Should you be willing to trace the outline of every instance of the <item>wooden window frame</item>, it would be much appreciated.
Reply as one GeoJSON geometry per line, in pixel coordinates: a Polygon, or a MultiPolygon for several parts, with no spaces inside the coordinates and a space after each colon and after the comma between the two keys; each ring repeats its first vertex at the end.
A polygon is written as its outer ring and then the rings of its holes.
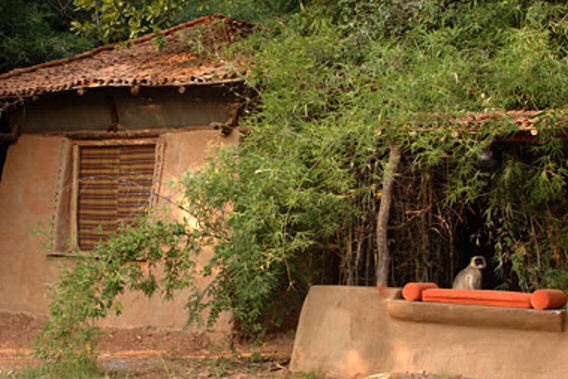
{"type": "MultiPolygon", "coordinates": [[[[152,193],[150,196],[150,206],[155,205],[157,198],[156,194],[159,190],[159,186],[161,179],[162,157],[162,152],[163,146],[160,138],[142,138],[140,139],[115,139],[93,140],[74,140],[72,143],[72,184],[70,196],[70,211],[71,215],[70,220],[69,231],[70,251],[73,252],[77,251],[81,252],[79,245],[79,212],[79,181],[80,159],[80,150],[82,147],[111,146],[155,145],[155,152],[154,171],[152,181],[152,193]]],[[[78,255],[73,253],[68,254],[52,253],[47,256],[66,256],[73,257],[78,255]]]]}

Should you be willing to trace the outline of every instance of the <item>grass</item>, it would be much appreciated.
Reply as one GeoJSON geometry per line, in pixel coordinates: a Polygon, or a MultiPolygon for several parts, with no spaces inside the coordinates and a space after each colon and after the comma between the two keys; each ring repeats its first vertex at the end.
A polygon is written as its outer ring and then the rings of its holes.
{"type": "Polygon", "coordinates": [[[16,371],[0,372],[0,379],[17,378],[31,378],[54,379],[98,379],[121,378],[127,378],[125,374],[110,371],[106,372],[101,371],[93,361],[81,361],[79,362],[61,362],[54,364],[47,364],[37,367],[27,366],[20,370],[16,371]]]}
{"type": "Polygon", "coordinates": [[[119,369],[103,370],[94,361],[82,362],[66,362],[55,364],[47,364],[37,367],[29,365],[19,369],[6,371],[0,371],[0,379],[25,378],[58,379],[90,379],[125,378],[141,376],[150,376],[164,378],[174,377],[217,378],[225,378],[244,374],[248,377],[263,378],[310,379],[324,378],[321,373],[290,373],[286,366],[287,362],[280,362],[263,356],[259,354],[254,354],[246,358],[236,356],[207,359],[188,359],[177,357],[159,356],[160,360],[150,364],[139,366],[134,362],[125,361],[125,370],[119,369]]]}

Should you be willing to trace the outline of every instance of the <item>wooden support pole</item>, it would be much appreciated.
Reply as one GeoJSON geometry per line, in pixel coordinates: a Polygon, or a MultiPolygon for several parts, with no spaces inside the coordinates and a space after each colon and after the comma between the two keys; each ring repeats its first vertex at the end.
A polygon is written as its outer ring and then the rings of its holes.
{"type": "Polygon", "coordinates": [[[110,131],[114,132],[119,130],[120,129],[119,118],[114,95],[109,95],[107,96],[107,100],[109,107],[110,115],[111,119],[111,123],[108,127],[108,131],[110,131]]]}
{"type": "Polygon", "coordinates": [[[387,232],[393,193],[392,194],[394,180],[401,158],[401,151],[400,147],[392,147],[389,153],[389,159],[383,177],[382,194],[380,200],[380,205],[377,220],[376,234],[377,242],[377,252],[376,277],[377,285],[387,286],[388,282],[390,262],[391,258],[388,246],[388,239],[387,232]]]}
{"type": "Polygon", "coordinates": [[[9,133],[0,133],[0,141],[4,142],[11,143],[15,142],[18,138],[20,134],[20,125],[17,123],[11,127],[11,132],[9,133]]]}

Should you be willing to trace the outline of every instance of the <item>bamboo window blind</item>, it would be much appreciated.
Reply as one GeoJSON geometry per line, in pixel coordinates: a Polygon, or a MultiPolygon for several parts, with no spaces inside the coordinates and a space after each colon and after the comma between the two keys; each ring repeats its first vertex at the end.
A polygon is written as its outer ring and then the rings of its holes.
{"type": "Polygon", "coordinates": [[[134,225],[138,217],[145,214],[150,201],[155,161],[156,144],[144,145],[82,146],[79,150],[79,173],[77,219],[78,236],[77,240],[80,250],[92,250],[99,241],[105,240],[117,232],[121,224],[128,225],[134,225]]]}

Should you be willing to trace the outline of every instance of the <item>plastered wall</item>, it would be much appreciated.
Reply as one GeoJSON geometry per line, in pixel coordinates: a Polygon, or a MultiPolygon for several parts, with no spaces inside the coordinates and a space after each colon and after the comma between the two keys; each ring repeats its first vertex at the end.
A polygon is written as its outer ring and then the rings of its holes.
{"type": "Polygon", "coordinates": [[[45,285],[54,279],[57,271],[55,265],[49,263],[43,255],[42,238],[32,236],[32,229],[37,228],[39,221],[46,227],[53,218],[57,178],[62,148],[65,149],[66,140],[62,138],[46,138],[31,136],[23,136],[9,148],[0,183],[0,309],[20,312],[45,313],[47,308],[47,298],[45,292],[45,285]]]}
{"type": "MultiPolygon", "coordinates": [[[[45,226],[52,222],[56,230],[64,230],[69,217],[69,207],[65,205],[65,188],[69,185],[71,160],[69,156],[72,142],[66,138],[23,134],[9,149],[0,186],[0,310],[15,312],[25,312],[36,315],[47,315],[48,301],[45,286],[57,279],[57,266],[68,263],[70,258],[47,258],[48,247],[42,246],[42,238],[31,234],[31,229],[40,222],[45,226]]],[[[197,169],[207,157],[212,155],[220,144],[237,143],[239,137],[234,133],[227,137],[220,136],[219,131],[190,131],[166,133],[161,136],[159,143],[163,145],[161,182],[159,186],[161,195],[176,198],[180,193],[178,188],[169,184],[176,180],[187,170],[197,169]]],[[[184,326],[188,313],[182,308],[188,295],[180,292],[174,301],[166,302],[158,296],[148,300],[142,295],[128,293],[120,299],[124,306],[124,313],[119,317],[109,317],[100,324],[106,326],[127,327],[150,326],[162,328],[180,328],[184,326]]],[[[230,321],[225,316],[216,327],[218,331],[228,331],[230,321]]],[[[173,217],[182,217],[173,207],[171,213],[173,217]]],[[[202,263],[207,260],[208,254],[202,254],[202,263]]],[[[202,279],[197,280],[203,286],[206,282],[202,279]]]]}

